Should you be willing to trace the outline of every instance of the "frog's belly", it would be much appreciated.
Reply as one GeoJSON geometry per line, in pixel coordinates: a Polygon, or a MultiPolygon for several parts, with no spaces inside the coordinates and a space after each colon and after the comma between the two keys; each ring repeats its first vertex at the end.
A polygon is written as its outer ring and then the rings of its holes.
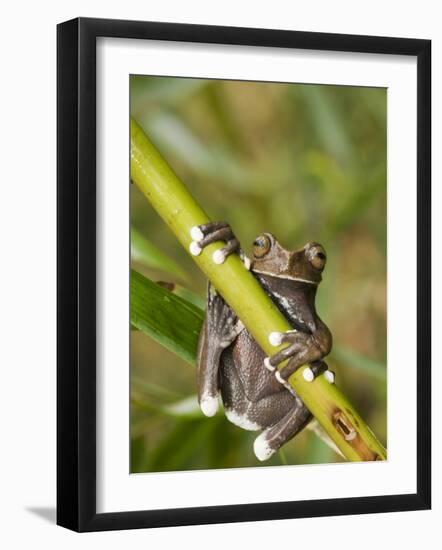
{"type": "Polygon", "coordinates": [[[261,398],[257,400],[253,400],[249,398],[245,391],[242,379],[238,372],[238,367],[233,359],[232,350],[225,350],[220,366],[221,392],[225,410],[225,414],[229,421],[243,429],[252,431],[261,430],[273,425],[283,418],[295,405],[295,398],[290,392],[282,388],[277,387],[277,391],[261,398]]]}

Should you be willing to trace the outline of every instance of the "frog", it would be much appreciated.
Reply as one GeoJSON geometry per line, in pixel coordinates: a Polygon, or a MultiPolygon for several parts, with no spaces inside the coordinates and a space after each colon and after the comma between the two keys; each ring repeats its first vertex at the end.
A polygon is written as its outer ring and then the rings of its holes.
{"type": "Polygon", "coordinates": [[[208,244],[223,240],[224,246],[213,253],[214,264],[223,264],[230,254],[238,253],[247,269],[251,272],[292,328],[286,332],[272,332],[267,336],[271,345],[279,349],[268,357],[238,317],[212,285],[208,284],[206,311],[198,341],[196,374],[199,405],[203,414],[210,417],[217,413],[221,397],[227,419],[242,429],[262,432],[254,439],[253,450],[258,461],[265,461],[306,427],[312,419],[312,415],[288,381],[289,377],[301,367],[304,380],[312,383],[321,373],[329,383],[334,383],[335,376],[324,360],[332,349],[332,333],[316,312],[315,299],[327,258],[324,247],[316,242],[309,242],[299,250],[286,250],[272,233],[263,232],[253,241],[253,259],[247,258],[228,222],[211,222],[191,228],[190,251],[194,255],[199,255],[208,244]]]}

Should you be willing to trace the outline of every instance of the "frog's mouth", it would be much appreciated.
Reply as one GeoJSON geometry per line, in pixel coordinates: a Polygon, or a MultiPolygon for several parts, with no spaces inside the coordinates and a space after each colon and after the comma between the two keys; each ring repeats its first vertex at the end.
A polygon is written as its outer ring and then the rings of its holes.
{"type": "Polygon", "coordinates": [[[283,279],[286,279],[294,281],[301,282],[317,286],[320,281],[314,281],[303,278],[299,276],[293,275],[289,273],[271,273],[267,271],[253,267],[252,263],[252,269],[254,272],[272,277],[283,279]]]}

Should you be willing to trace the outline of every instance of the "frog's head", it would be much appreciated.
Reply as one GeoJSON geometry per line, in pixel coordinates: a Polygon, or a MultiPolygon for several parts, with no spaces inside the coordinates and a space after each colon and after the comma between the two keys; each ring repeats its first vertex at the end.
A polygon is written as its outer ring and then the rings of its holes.
{"type": "Polygon", "coordinates": [[[268,233],[263,233],[256,238],[253,244],[253,260],[251,268],[254,272],[265,274],[280,278],[315,284],[319,284],[322,279],[321,275],[326,263],[326,254],[324,248],[319,244],[315,242],[309,242],[302,249],[294,251],[290,251],[283,248],[272,234],[268,233]]]}

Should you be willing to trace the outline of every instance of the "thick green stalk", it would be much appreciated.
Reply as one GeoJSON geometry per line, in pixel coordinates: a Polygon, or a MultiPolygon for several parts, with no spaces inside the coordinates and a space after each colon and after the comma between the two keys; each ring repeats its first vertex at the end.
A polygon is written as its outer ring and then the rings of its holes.
{"type": "MultiPolygon", "coordinates": [[[[192,239],[190,235],[191,228],[209,221],[208,217],[135,121],[131,119],[131,178],[170,228],[188,252],[192,239]]],[[[230,255],[222,265],[215,264],[212,259],[213,252],[221,248],[225,243],[219,242],[207,246],[199,256],[191,256],[224,299],[232,308],[268,356],[274,354],[278,349],[269,344],[268,335],[275,331],[283,332],[292,328],[263,290],[252,274],[245,269],[238,255],[230,255]]],[[[300,368],[288,381],[346,458],[351,461],[372,460],[382,460],[386,458],[386,451],[347,399],[334,384],[330,384],[322,374],[312,382],[305,382],[300,368]]]]}

